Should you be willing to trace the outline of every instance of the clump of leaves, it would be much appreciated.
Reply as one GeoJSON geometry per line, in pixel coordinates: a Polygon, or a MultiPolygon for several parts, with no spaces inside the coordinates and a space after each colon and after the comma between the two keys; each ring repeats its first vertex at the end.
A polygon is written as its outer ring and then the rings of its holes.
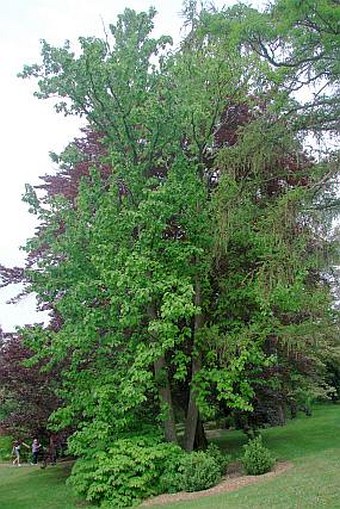
{"type": "Polygon", "coordinates": [[[11,459],[12,442],[12,438],[9,436],[0,436],[0,461],[7,461],[11,459]]]}
{"type": "Polygon", "coordinates": [[[182,476],[183,490],[190,492],[204,490],[216,485],[221,480],[221,467],[213,456],[206,452],[202,451],[198,451],[187,455],[182,459],[182,463],[180,469],[182,476]]]}
{"type": "Polygon", "coordinates": [[[210,455],[215,461],[219,467],[220,471],[220,473],[222,476],[226,474],[227,468],[231,461],[231,456],[224,453],[221,450],[217,445],[212,443],[208,447],[206,453],[210,455]]]}
{"type": "Polygon", "coordinates": [[[214,444],[210,444],[206,451],[199,451],[188,454],[184,453],[180,456],[172,458],[178,461],[169,463],[165,473],[162,478],[162,492],[174,493],[182,490],[190,492],[208,489],[217,484],[225,473],[228,465],[231,461],[231,457],[222,453],[222,451],[214,444]]]}
{"type": "Polygon", "coordinates": [[[245,470],[246,474],[251,475],[260,475],[265,473],[271,470],[275,462],[275,460],[272,455],[269,449],[264,446],[261,438],[263,437],[259,436],[249,441],[249,443],[244,446],[244,453],[241,461],[245,470]]]}
{"type": "Polygon", "coordinates": [[[75,464],[69,481],[78,493],[89,501],[98,505],[102,508],[115,507],[120,508],[134,506],[147,497],[161,493],[164,489],[164,482],[161,478],[171,469],[171,465],[179,464],[179,459],[184,453],[180,447],[170,443],[165,443],[156,435],[149,434],[142,436],[132,436],[115,441],[107,451],[94,451],[86,457],[78,460],[75,464]]]}

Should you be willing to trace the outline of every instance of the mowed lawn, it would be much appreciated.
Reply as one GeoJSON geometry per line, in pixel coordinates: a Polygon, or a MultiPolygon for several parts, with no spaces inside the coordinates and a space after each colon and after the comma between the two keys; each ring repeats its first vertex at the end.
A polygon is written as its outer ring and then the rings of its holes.
{"type": "MultiPolygon", "coordinates": [[[[264,442],[280,461],[291,461],[294,465],[287,471],[273,478],[262,479],[256,484],[241,488],[236,491],[190,501],[154,506],[160,509],[265,509],[304,509],[317,508],[340,509],[340,405],[323,405],[315,407],[312,417],[302,416],[290,422],[285,426],[268,429],[263,431],[264,442]]],[[[69,473],[70,465],[60,465],[42,470],[36,467],[24,466],[16,469],[3,463],[0,467],[0,509],[75,509],[87,506],[74,497],[70,488],[64,484],[69,473]]],[[[227,451],[232,453],[235,457],[240,454],[242,444],[246,441],[242,432],[223,432],[215,441],[227,451]]]]}
{"type": "Polygon", "coordinates": [[[79,504],[70,487],[65,485],[65,481],[70,471],[70,464],[61,464],[55,467],[48,467],[45,471],[38,466],[31,466],[26,464],[19,467],[14,467],[2,464],[0,466],[0,509],[72,509],[84,507],[84,504],[79,504]]]}
{"type": "MultiPolygon", "coordinates": [[[[273,478],[260,480],[257,484],[250,485],[231,492],[184,502],[153,506],[153,509],[285,509],[310,509],[315,508],[340,509],[340,405],[321,405],[314,408],[312,417],[301,416],[297,419],[288,422],[286,426],[264,430],[262,434],[265,443],[279,461],[290,461],[294,464],[291,469],[273,478]]],[[[215,441],[227,451],[231,451],[235,457],[245,442],[244,435],[240,432],[229,433],[225,432],[215,441]]]]}

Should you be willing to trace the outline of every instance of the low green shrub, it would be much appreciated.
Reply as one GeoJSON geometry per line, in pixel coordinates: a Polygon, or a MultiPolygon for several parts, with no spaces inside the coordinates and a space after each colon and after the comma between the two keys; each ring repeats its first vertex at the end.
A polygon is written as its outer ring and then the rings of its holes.
{"type": "Polygon", "coordinates": [[[206,451],[194,452],[190,454],[183,452],[183,454],[171,459],[161,480],[162,484],[162,492],[173,493],[180,491],[195,491],[204,490],[217,484],[222,476],[226,473],[227,467],[231,461],[231,457],[222,453],[222,452],[216,444],[210,444],[206,451]]]}
{"type": "Polygon", "coordinates": [[[167,481],[170,485],[170,480],[166,481],[166,475],[176,472],[172,465],[179,465],[183,452],[181,448],[171,443],[164,443],[159,436],[151,435],[133,436],[115,441],[107,451],[91,451],[87,456],[76,461],[69,481],[73,486],[76,492],[91,502],[96,504],[103,508],[123,508],[135,505],[147,497],[161,493],[164,489],[167,481]]]}
{"type": "Polygon", "coordinates": [[[9,461],[12,457],[13,440],[10,436],[2,435],[0,435],[0,460],[1,462],[5,461],[9,461]]]}
{"type": "Polygon", "coordinates": [[[206,453],[213,457],[220,469],[220,473],[222,476],[226,474],[227,470],[227,468],[229,465],[231,461],[231,456],[223,453],[219,447],[215,444],[209,444],[206,453]]]}
{"type": "Polygon", "coordinates": [[[214,457],[207,452],[199,451],[185,455],[182,459],[180,470],[182,478],[182,488],[186,491],[190,492],[204,490],[216,485],[221,480],[221,467],[217,462],[214,457]]]}
{"type": "Polygon", "coordinates": [[[176,493],[180,491],[184,490],[183,480],[183,476],[181,470],[182,463],[183,459],[187,454],[182,450],[182,454],[176,457],[172,457],[170,461],[167,462],[164,472],[160,480],[160,493],[176,493]]]}
{"type": "Polygon", "coordinates": [[[78,494],[102,508],[120,508],[129,507],[139,503],[144,499],[162,493],[173,493],[184,490],[189,491],[203,490],[215,485],[224,473],[230,458],[223,455],[217,446],[211,445],[206,452],[200,451],[189,454],[184,452],[180,447],[170,443],[165,443],[160,435],[151,432],[140,435],[134,435],[116,440],[105,450],[88,449],[82,457],[75,462],[69,482],[78,494]]]}
{"type": "Polygon", "coordinates": [[[275,461],[269,449],[264,446],[262,442],[262,438],[263,437],[259,436],[254,439],[249,441],[244,447],[244,453],[241,461],[245,470],[246,474],[251,475],[258,475],[263,474],[271,470],[275,462],[275,461]]]}

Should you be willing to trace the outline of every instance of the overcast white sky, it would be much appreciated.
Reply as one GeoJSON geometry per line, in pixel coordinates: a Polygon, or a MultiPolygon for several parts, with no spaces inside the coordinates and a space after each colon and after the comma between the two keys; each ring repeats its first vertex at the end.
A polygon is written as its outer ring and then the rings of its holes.
{"type": "MultiPolygon", "coordinates": [[[[156,29],[157,33],[169,34],[178,38],[182,21],[179,15],[182,7],[182,0],[7,0],[0,0],[1,9],[0,32],[0,95],[2,99],[0,148],[1,152],[0,195],[0,263],[11,266],[23,264],[24,253],[18,249],[34,231],[34,220],[27,211],[27,206],[20,201],[25,188],[25,183],[37,184],[39,176],[53,171],[53,166],[49,159],[49,151],[58,152],[78,134],[78,120],[56,115],[49,101],[40,101],[33,97],[34,83],[15,77],[25,64],[40,62],[40,39],[44,39],[55,45],[62,45],[67,38],[74,42],[81,35],[103,35],[102,19],[106,25],[115,21],[118,14],[127,6],[138,11],[147,9],[152,5],[157,8],[156,29]]],[[[17,292],[16,288],[0,290],[0,325],[9,332],[16,325],[21,325],[42,319],[34,315],[35,299],[29,296],[23,303],[15,305],[6,305],[5,301],[17,292]]],[[[217,7],[234,4],[234,0],[214,0],[217,7]]],[[[248,1],[255,6],[265,4],[263,0],[248,1]]]]}

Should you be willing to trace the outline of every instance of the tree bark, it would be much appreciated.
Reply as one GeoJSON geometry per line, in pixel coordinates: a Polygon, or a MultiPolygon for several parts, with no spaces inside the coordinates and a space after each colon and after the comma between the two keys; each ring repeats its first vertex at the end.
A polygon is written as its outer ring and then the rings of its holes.
{"type": "Polygon", "coordinates": [[[200,370],[201,364],[201,360],[193,357],[192,364],[192,368],[191,385],[185,425],[184,442],[184,449],[190,453],[194,448],[196,434],[199,417],[199,413],[198,408],[196,402],[196,391],[193,385],[193,380],[196,373],[200,370]]]}
{"type": "Polygon", "coordinates": [[[165,439],[170,442],[178,443],[173,405],[170,385],[165,358],[163,356],[158,359],[154,361],[154,369],[156,381],[158,382],[158,388],[162,409],[165,415],[163,422],[165,439]]]}
{"type": "MultiPolygon", "coordinates": [[[[164,355],[163,355],[154,361],[154,372],[159,394],[162,411],[164,415],[163,423],[165,439],[170,442],[178,443],[175,418],[172,397],[170,383],[167,370],[166,360],[164,355]]],[[[150,319],[153,320],[157,318],[156,311],[154,305],[148,306],[148,314],[150,319]]]]}
{"type": "Polygon", "coordinates": [[[194,444],[194,449],[197,450],[206,450],[208,445],[208,442],[206,437],[204,428],[203,423],[199,415],[198,418],[197,425],[194,444]]]}
{"type": "MultiPolygon", "coordinates": [[[[193,354],[192,361],[191,384],[185,425],[184,442],[184,449],[190,453],[195,447],[200,447],[206,442],[203,425],[200,419],[196,399],[197,393],[194,386],[194,379],[196,374],[200,371],[202,362],[200,352],[194,352],[195,348],[197,332],[204,326],[204,318],[201,310],[195,317],[194,324],[193,354]]],[[[202,302],[201,285],[197,275],[195,285],[195,305],[201,307],[202,302]]]]}

